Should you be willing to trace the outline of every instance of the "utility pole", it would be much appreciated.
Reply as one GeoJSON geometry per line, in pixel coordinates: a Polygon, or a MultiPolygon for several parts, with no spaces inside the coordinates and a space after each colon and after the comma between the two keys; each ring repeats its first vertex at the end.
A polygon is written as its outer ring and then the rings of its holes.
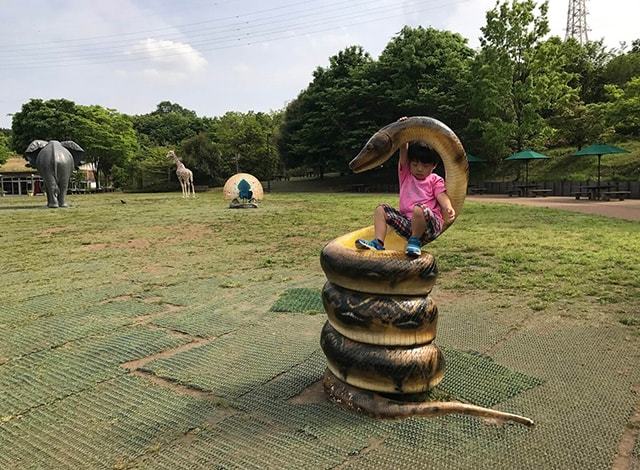
{"type": "Polygon", "coordinates": [[[586,20],[587,13],[586,4],[586,0],[569,0],[567,19],[567,23],[565,41],[573,37],[579,44],[584,45],[588,42],[587,32],[588,30],[586,20]]]}
{"type": "Polygon", "coordinates": [[[236,168],[236,173],[239,173],[239,153],[236,152],[235,158],[236,168]]]}

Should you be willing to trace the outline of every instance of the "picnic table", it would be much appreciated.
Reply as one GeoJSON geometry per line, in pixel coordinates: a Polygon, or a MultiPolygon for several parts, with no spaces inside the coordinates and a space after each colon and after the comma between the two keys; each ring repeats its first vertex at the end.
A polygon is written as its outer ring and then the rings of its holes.
{"type": "Polygon", "coordinates": [[[604,184],[606,185],[589,185],[581,186],[579,190],[573,194],[578,201],[582,197],[586,197],[590,200],[596,200],[600,199],[601,194],[601,190],[608,190],[612,188],[612,185],[604,184]]]}
{"type": "Polygon", "coordinates": [[[620,200],[620,201],[624,200],[625,197],[630,196],[631,192],[629,191],[603,191],[601,194],[601,199],[604,201],[608,201],[612,198],[615,198],[620,200]]]}
{"type": "Polygon", "coordinates": [[[532,196],[537,197],[539,195],[543,197],[547,197],[546,196],[551,194],[552,193],[552,189],[541,188],[537,188],[535,189],[531,189],[530,192],[534,195],[532,196]]]}
{"type": "Polygon", "coordinates": [[[509,197],[515,195],[525,197],[523,196],[528,196],[531,191],[535,189],[539,188],[539,184],[535,184],[518,184],[512,189],[508,190],[509,197]]]}

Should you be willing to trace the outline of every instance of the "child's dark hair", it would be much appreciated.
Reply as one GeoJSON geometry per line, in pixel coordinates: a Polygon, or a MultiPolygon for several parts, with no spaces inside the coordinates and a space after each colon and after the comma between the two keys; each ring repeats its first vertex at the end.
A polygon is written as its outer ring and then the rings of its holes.
{"type": "Polygon", "coordinates": [[[425,143],[420,141],[414,141],[409,144],[407,157],[409,161],[418,161],[424,164],[432,164],[436,165],[440,159],[439,154],[425,143]]]}

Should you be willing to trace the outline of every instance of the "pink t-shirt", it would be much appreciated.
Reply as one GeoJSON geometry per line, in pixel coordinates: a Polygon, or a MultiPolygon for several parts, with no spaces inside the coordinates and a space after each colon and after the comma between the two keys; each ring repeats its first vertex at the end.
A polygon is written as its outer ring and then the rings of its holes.
{"type": "Polygon", "coordinates": [[[443,223],[443,217],[438,203],[436,198],[441,193],[446,191],[445,183],[443,178],[436,174],[432,173],[421,181],[412,175],[408,167],[403,167],[399,164],[398,168],[399,180],[399,186],[400,212],[411,220],[413,213],[413,207],[417,204],[423,204],[430,208],[438,219],[443,223]]]}

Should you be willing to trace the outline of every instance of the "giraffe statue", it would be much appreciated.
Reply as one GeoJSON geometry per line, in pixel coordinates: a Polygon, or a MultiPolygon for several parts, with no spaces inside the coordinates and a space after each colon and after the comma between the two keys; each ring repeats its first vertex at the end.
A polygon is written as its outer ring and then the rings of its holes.
{"type": "Polygon", "coordinates": [[[173,150],[168,152],[167,157],[172,159],[176,165],[176,174],[179,181],[181,185],[182,190],[183,198],[196,197],[193,182],[193,175],[191,170],[187,169],[185,165],[180,161],[173,150]]]}

